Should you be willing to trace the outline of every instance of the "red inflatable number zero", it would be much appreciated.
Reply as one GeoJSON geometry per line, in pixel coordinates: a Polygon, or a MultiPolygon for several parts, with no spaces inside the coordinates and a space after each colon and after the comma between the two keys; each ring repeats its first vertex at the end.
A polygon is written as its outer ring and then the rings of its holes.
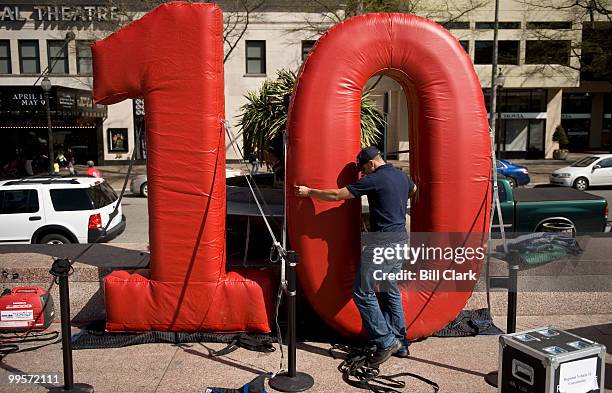
{"type": "MultiPolygon", "coordinates": [[[[293,97],[290,114],[287,176],[289,185],[302,184],[317,188],[340,188],[357,179],[357,174],[352,164],[359,149],[360,97],[368,79],[379,73],[392,77],[402,85],[408,101],[410,118],[410,171],[419,188],[418,199],[411,201],[411,232],[436,232],[487,233],[490,207],[490,140],[482,90],[469,57],[450,33],[432,21],[406,14],[370,14],[353,18],[332,28],[319,40],[302,68],[293,97]]],[[[333,203],[298,198],[287,188],[289,240],[301,257],[298,273],[301,285],[310,303],[326,322],[344,334],[356,335],[362,332],[361,319],[351,296],[360,250],[360,209],[358,200],[333,203]]],[[[409,338],[425,337],[440,329],[455,317],[465,304],[472,292],[437,292],[436,288],[412,281],[402,292],[409,338]]]]}
{"type": "Polygon", "coordinates": [[[221,10],[214,4],[169,3],[161,6],[140,19],[92,46],[94,66],[94,98],[97,103],[112,104],[128,98],[144,97],[146,114],[149,228],[151,254],[150,277],[143,273],[114,272],[105,278],[105,297],[107,313],[107,329],[113,331],[143,330],[210,331],[269,331],[269,308],[273,304],[272,283],[269,275],[260,271],[225,272],[225,136],[222,124],[224,116],[223,39],[223,18],[221,10]]]}

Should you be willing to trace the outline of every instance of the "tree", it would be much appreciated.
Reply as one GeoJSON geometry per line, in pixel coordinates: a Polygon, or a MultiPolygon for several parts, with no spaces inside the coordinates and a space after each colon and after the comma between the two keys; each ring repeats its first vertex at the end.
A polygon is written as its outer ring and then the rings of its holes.
{"type": "Polygon", "coordinates": [[[414,14],[437,21],[443,26],[462,19],[471,13],[489,4],[491,0],[365,0],[348,0],[344,2],[329,0],[313,0],[324,10],[316,20],[306,19],[305,24],[291,31],[296,31],[305,29],[311,32],[313,37],[323,34],[328,28],[351,17],[365,13],[378,12],[394,12],[414,14]]]}
{"type": "MultiPolygon", "coordinates": [[[[220,4],[224,14],[224,29],[223,34],[224,44],[224,61],[225,63],[243,37],[253,19],[253,15],[265,2],[265,0],[223,0],[219,1],[209,1],[220,4]]],[[[139,17],[143,12],[147,12],[164,3],[171,2],[164,0],[106,0],[105,5],[109,7],[117,7],[118,13],[122,16],[122,20],[116,25],[117,29],[139,17]]],[[[189,2],[203,2],[195,0],[183,0],[189,2]]]]}
{"type": "MultiPolygon", "coordinates": [[[[564,20],[571,25],[564,29],[555,30],[549,29],[535,29],[529,32],[531,37],[543,41],[544,45],[556,43],[550,41],[562,41],[573,35],[577,39],[572,39],[569,47],[570,55],[570,61],[564,65],[567,69],[580,72],[581,80],[595,80],[612,82],[612,41],[609,36],[612,32],[612,0],[522,0],[527,13],[536,13],[544,16],[553,14],[565,16],[564,20]]],[[[543,66],[536,72],[543,72],[552,66],[543,66]]]]}
{"type": "MultiPolygon", "coordinates": [[[[245,96],[247,102],[240,107],[241,114],[237,125],[241,130],[243,141],[245,158],[255,153],[260,160],[264,160],[274,139],[281,133],[285,126],[287,118],[287,109],[285,103],[285,98],[292,93],[296,83],[296,73],[290,70],[282,69],[277,72],[276,80],[266,80],[258,90],[247,92],[245,96]]],[[[361,146],[376,145],[381,136],[381,130],[384,126],[383,116],[377,108],[375,103],[370,97],[370,90],[365,90],[361,98],[361,146]]]]}

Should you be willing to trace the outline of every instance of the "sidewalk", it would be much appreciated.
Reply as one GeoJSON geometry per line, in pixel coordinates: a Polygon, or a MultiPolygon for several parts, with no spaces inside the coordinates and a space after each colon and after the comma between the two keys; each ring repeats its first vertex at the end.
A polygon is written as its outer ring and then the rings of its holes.
{"type": "MultiPolygon", "coordinates": [[[[92,384],[98,393],[113,392],[204,392],[205,387],[238,387],[254,378],[258,373],[275,371],[278,367],[280,359],[279,351],[265,354],[240,349],[226,356],[212,359],[208,357],[208,349],[219,350],[225,345],[200,343],[177,346],[168,344],[150,344],[123,348],[74,351],[75,382],[92,384]]],[[[496,389],[486,384],[483,378],[489,372],[497,369],[498,336],[478,336],[465,338],[431,338],[414,344],[411,348],[412,356],[407,359],[392,358],[381,367],[381,372],[388,375],[403,372],[411,372],[435,381],[440,385],[440,392],[457,393],[495,393],[496,389]]],[[[558,316],[519,316],[517,330],[522,330],[550,325],[569,330],[576,334],[606,345],[609,351],[605,366],[606,379],[605,392],[612,392],[612,315],[562,315],[558,316]]],[[[9,373],[34,374],[59,373],[61,381],[62,363],[62,353],[60,343],[34,351],[8,355],[0,366],[0,392],[46,392],[48,388],[38,385],[22,385],[18,387],[7,383],[9,373]]],[[[315,385],[309,392],[325,393],[338,392],[364,392],[348,385],[343,381],[341,373],[336,369],[341,360],[335,360],[328,353],[330,345],[326,343],[305,342],[298,344],[297,361],[299,371],[308,373],[314,377],[315,385]]],[[[432,388],[423,382],[408,377],[405,389],[399,390],[414,393],[432,393],[432,388]]],[[[505,328],[505,317],[496,317],[496,325],[505,328]]]]}

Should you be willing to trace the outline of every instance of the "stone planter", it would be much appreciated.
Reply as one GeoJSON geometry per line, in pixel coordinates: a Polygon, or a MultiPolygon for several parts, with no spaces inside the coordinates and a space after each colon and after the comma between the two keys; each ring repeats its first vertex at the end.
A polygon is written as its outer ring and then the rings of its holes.
{"type": "Polygon", "coordinates": [[[568,155],[568,150],[564,149],[558,149],[553,151],[553,159],[558,160],[566,160],[568,155]]]}

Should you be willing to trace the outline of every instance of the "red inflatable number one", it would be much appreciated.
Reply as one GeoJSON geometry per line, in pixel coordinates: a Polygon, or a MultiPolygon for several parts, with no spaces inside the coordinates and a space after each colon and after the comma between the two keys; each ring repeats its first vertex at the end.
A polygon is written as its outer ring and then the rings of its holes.
{"type": "Polygon", "coordinates": [[[272,284],[268,274],[256,271],[225,272],[225,132],[222,123],[224,115],[223,40],[222,32],[223,16],[221,10],[214,4],[171,3],[160,6],[140,19],[92,46],[94,66],[94,98],[97,103],[112,104],[128,98],[144,97],[146,106],[147,162],[149,197],[149,232],[151,255],[150,272],[114,272],[105,278],[105,297],[107,312],[107,329],[115,331],[139,330],[218,331],[269,331],[269,306],[273,303],[272,284]]]}

